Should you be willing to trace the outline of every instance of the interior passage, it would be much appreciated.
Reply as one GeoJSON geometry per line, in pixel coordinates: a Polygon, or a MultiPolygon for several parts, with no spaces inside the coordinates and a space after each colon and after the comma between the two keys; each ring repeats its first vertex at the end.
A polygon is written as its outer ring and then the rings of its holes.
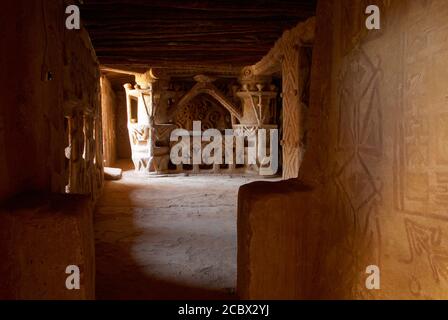
{"type": "Polygon", "coordinates": [[[119,163],[124,169],[122,180],[106,182],[103,194],[99,201],[95,218],[97,284],[97,298],[102,299],[136,298],[141,299],[167,299],[232,298],[235,292],[236,280],[236,211],[238,187],[252,180],[247,177],[213,176],[143,176],[136,173],[130,163],[119,163]]]}

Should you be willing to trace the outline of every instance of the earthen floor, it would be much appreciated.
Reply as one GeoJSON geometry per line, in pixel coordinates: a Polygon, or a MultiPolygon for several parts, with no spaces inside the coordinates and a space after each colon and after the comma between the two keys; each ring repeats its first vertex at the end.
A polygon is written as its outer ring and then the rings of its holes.
{"type": "Polygon", "coordinates": [[[103,194],[98,203],[95,216],[96,258],[96,294],[98,299],[210,299],[233,298],[236,284],[236,270],[237,238],[236,229],[237,195],[239,186],[254,180],[254,178],[237,176],[176,176],[142,177],[134,172],[129,162],[121,162],[116,165],[123,168],[123,178],[118,181],[106,181],[103,194]]]}

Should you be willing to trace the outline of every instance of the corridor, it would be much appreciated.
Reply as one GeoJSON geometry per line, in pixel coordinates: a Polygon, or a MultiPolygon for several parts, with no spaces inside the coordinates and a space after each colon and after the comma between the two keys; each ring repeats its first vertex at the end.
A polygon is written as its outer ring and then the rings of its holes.
{"type": "Polygon", "coordinates": [[[103,194],[98,203],[95,218],[97,289],[97,299],[207,299],[232,298],[235,291],[236,279],[236,209],[238,187],[252,180],[246,177],[214,176],[171,176],[147,177],[136,174],[130,162],[119,162],[118,166],[125,168],[122,180],[106,182],[103,194]]]}
{"type": "Polygon", "coordinates": [[[119,299],[198,300],[202,299],[277,300],[333,300],[448,299],[448,1],[444,0],[289,0],[275,1],[83,0],[18,0],[4,2],[0,23],[2,34],[0,141],[0,300],[72,300],[119,299]],[[124,169],[121,180],[108,181],[114,168],[124,169]]]}

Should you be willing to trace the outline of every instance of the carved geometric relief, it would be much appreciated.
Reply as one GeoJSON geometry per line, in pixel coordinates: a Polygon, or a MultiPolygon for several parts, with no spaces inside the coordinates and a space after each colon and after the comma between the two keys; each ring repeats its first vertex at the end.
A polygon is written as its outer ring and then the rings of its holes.
{"type": "Polygon", "coordinates": [[[372,83],[368,87],[365,94],[360,100],[359,129],[359,143],[360,153],[365,157],[372,157],[379,158],[382,156],[383,144],[383,132],[382,123],[383,121],[382,116],[380,96],[377,83],[372,83]]]}
{"type": "Polygon", "coordinates": [[[215,128],[221,130],[231,127],[230,113],[216,101],[212,98],[205,95],[201,94],[177,110],[175,116],[175,124],[180,128],[188,130],[192,130],[193,121],[201,121],[201,130],[206,130],[210,128],[215,128]]]}
{"type": "Polygon", "coordinates": [[[346,151],[351,150],[365,156],[381,157],[382,153],[382,142],[383,144],[381,122],[382,118],[381,111],[381,103],[378,88],[379,61],[375,64],[371,62],[369,58],[362,49],[354,51],[350,57],[348,57],[346,63],[340,76],[341,84],[339,91],[340,100],[339,105],[338,140],[338,151],[346,151]]]}
{"type": "MultiPolygon", "coordinates": [[[[323,193],[323,223],[330,232],[322,237],[322,244],[329,243],[324,250],[332,256],[321,264],[329,274],[334,266],[339,270],[347,267],[349,276],[344,281],[346,286],[342,293],[360,298],[370,294],[365,288],[365,267],[378,257],[386,290],[382,287],[374,297],[386,296],[445,297],[448,280],[448,252],[446,240],[446,225],[431,218],[448,219],[448,104],[446,82],[448,78],[447,60],[448,44],[447,1],[408,1],[406,2],[390,1],[395,8],[406,12],[395,15],[390,28],[384,28],[384,39],[367,42],[351,36],[362,27],[365,19],[357,22],[352,19],[358,9],[334,3],[333,8],[335,30],[333,40],[333,50],[323,56],[332,61],[332,73],[328,81],[333,85],[328,94],[332,100],[328,105],[318,104],[320,91],[315,92],[315,106],[327,109],[329,116],[323,116],[318,130],[322,130],[320,151],[323,171],[322,180],[330,179],[335,184],[323,187],[331,189],[336,199],[327,196],[330,192],[323,193]],[[414,15],[404,10],[411,6],[421,6],[423,2],[428,8],[437,3],[445,9],[422,13],[421,9],[414,15]],[[390,202],[394,198],[400,204],[393,210],[390,202]],[[403,248],[410,248],[404,253],[406,260],[402,260],[403,248]],[[397,177],[392,186],[392,174],[397,177]],[[355,282],[349,281],[359,275],[355,282]]],[[[342,0],[344,4],[356,2],[342,0]]]]}
{"type": "Polygon", "coordinates": [[[443,207],[448,208],[448,172],[438,172],[434,175],[436,175],[436,187],[431,195],[433,198],[434,203],[439,207],[443,207]]]}
{"type": "Polygon", "coordinates": [[[355,212],[372,199],[378,192],[375,179],[371,172],[371,165],[381,159],[383,145],[381,121],[382,121],[381,106],[378,90],[379,61],[375,66],[362,49],[355,50],[351,55],[347,57],[340,76],[339,101],[338,110],[339,114],[337,142],[339,159],[344,159],[342,164],[337,165],[336,182],[346,196],[355,212]]]}
{"type": "Polygon", "coordinates": [[[415,259],[423,257],[429,265],[434,279],[438,284],[443,279],[448,282],[448,251],[442,247],[442,233],[440,228],[432,227],[427,227],[406,218],[404,222],[408,239],[410,251],[410,257],[404,262],[409,264],[415,262],[415,259]]]}
{"type": "Polygon", "coordinates": [[[354,48],[361,40],[365,43],[379,38],[383,36],[388,27],[391,22],[388,18],[389,15],[393,15],[393,9],[391,6],[391,0],[377,0],[373,1],[369,0],[358,0],[354,1],[350,0],[339,0],[333,2],[340,7],[341,32],[340,43],[341,55],[344,56],[354,48]],[[366,16],[364,13],[366,8],[373,4],[379,7],[381,14],[381,28],[378,30],[368,30],[365,26],[366,16]],[[341,5],[338,3],[344,3],[341,5]]]}
{"type": "Polygon", "coordinates": [[[352,101],[353,97],[352,98],[348,90],[342,89],[340,93],[340,100],[338,126],[338,151],[342,151],[349,150],[356,144],[356,135],[355,130],[356,126],[355,121],[356,109],[356,103],[352,101]]]}
{"type": "Polygon", "coordinates": [[[401,94],[400,116],[397,125],[397,136],[396,141],[397,151],[395,155],[397,166],[395,177],[398,187],[398,208],[403,212],[409,214],[448,220],[448,176],[448,109],[446,103],[446,92],[440,84],[440,80],[448,78],[448,71],[444,68],[445,62],[440,54],[441,44],[433,45],[447,34],[448,28],[430,28],[426,26],[427,20],[423,17],[417,17],[415,24],[403,36],[402,43],[404,55],[403,62],[403,86],[401,94]]]}
{"type": "Polygon", "coordinates": [[[439,115],[435,121],[434,125],[436,130],[435,134],[436,140],[436,161],[438,165],[448,165],[448,113],[439,115]]]}
{"type": "MultiPolygon", "coordinates": [[[[338,118],[336,136],[336,143],[333,178],[338,195],[337,199],[338,203],[337,210],[339,218],[347,220],[342,227],[346,231],[345,242],[339,249],[347,252],[350,257],[350,274],[361,275],[366,266],[372,264],[380,264],[381,250],[380,227],[378,217],[378,202],[381,198],[381,190],[379,184],[379,179],[375,174],[377,165],[381,162],[383,155],[382,105],[379,93],[380,59],[373,61],[368,57],[363,48],[358,48],[345,57],[339,75],[338,102],[336,111],[338,118]]],[[[356,292],[356,296],[361,297],[369,294],[364,288],[364,281],[360,278],[353,282],[352,291],[356,292]]],[[[351,286],[349,282],[353,280],[347,279],[347,286],[351,286]]]]}
{"type": "MultiPolygon", "coordinates": [[[[334,273],[333,284],[338,288],[344,290],[348,290],[359,298],[367,298],[370,293],[365,288],[365,270],[366,266],[373,264],[381,266],[381,237],[379,220],[378,215],[378,201],[375,200],[369,201],[355,210],[349,202],[349,199],[340,188],[330,188],[330,193],[334,193],[335,202],[332,202],[331,208],[325,215],[323,224],[331,227],[332,230],[337,230],[332,236],[332,240],[323,242],[320,249],[321,251],[333,253],[328,256],[328,262],[322,264],[331,264],[334,273]],[[337,252],[337,257],[331,256],[337,252]]],[[[330,198],[334,198],[330,194],[326,194],[330,198]]]]}
{"type": "Polygon", "coordinates": [[[356,212],[372,199],[376,192],[376,188],[372,179],[371,178],[366,166],[362,161],[359,155],[356,155],[342,166],[336,178],[337,183],[347,198],[354,212],[356,212]]]}

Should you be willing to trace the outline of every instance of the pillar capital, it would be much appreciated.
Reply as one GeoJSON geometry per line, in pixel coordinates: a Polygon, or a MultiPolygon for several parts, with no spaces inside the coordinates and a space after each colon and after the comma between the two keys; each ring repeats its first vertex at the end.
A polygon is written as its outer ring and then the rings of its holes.
{"type": "Polygon", "coordinates": [[[152,69],[150,69],[144,73],[136,74],[135,75],[135,81],[138,86],[140,86],[140,88],[145,89],[151,88],[153,83],[155,83],[158,79],[159,78],[155,76],[152,69]]]}
{"type": "Polygon", "coordinates": [[[242,86],[244,91],[248,90],[252,91],[256,91],[258,86],[268,87],[271,83],[273,78],[269,75],[262,75],[256,74],[252,66],[250,66],[248,67],[243,68],[239,78],[239,81],[242,86]]]}

